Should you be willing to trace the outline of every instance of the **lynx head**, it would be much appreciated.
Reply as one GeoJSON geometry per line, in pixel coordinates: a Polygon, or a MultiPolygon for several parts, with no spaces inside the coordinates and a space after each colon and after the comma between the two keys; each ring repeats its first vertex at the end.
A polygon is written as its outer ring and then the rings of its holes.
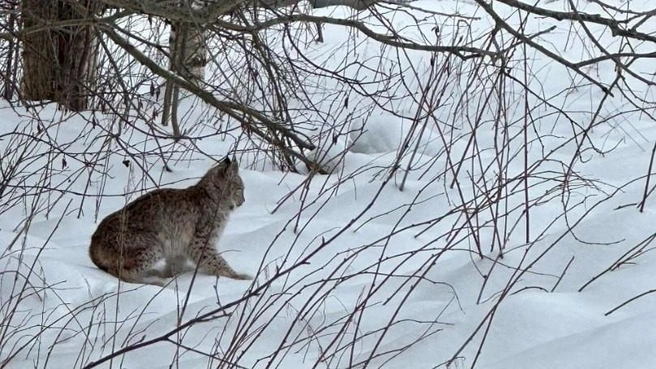
{"type": "Polygon", "coordinates": [[[244,193],[244,184],[238,172],[238,165],[236,161],[231,161],[227,156],[223,161],[211,168],[201,180],[199,184],[205,188],[211,196],[223,204],[229,205],[230,210],[240,206],[245,202],[244,193]]]}

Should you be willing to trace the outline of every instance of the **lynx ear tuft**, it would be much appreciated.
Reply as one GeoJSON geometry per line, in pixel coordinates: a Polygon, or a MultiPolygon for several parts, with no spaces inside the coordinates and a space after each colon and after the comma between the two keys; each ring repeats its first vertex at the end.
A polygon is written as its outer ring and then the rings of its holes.
{"type": "Polygon", "coordinates": [[[232,159],[232,161],[227,155],[221,163],[222,165],[222,172],[227,173],[237,173],[238,171],[238,164],[236,160],[232,159]]]}

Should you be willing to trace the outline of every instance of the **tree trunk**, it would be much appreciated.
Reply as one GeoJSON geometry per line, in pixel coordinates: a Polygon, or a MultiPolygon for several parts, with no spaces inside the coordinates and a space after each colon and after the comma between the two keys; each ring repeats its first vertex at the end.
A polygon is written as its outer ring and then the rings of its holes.
{"type": "MultiPolygon", "coordinates": [[[[197,23],[177,22],[171,22],[169,45],[170,58],[169,65],[169,69],[175,72],[182,77],[196,84],[200,84],[204,78],[205,67],[207,63],[207,33],[197,23]]],[[[179,87],[168,81],[166,85],[162,118],[162,124],[167,125],[170,118],[173,130],[173,134],[176,139],[180,137],[180,132],[179,123],[177,119],[177,109],[180,92],[179,87]]]]}
{"type": "Polygon", "coordinates": [[[194,23],[172,22],[170,33],[170,69],[176,72],[181,76],[197,83],[203,80],[204,76],[204,70],[207,63],[207,58],[206,33],[199,25],[194,23]]]}
{"type": "Polygon", "coordinates": [[[97,53],[97,41],[91,25],[82,24],[82,20],[86,19],[101,9],[101,2],[94,0],[21,0],[23,29],[27,31],[31,29],[36,31],[26,33],[22,40],[23,44],[23,66],[22,90],[24,99],[53,101],[70,110],[79,111],[87,109],[92,95],[97,53]],[[57,27],[56,22],[81,20],[80,24],[57,27]],[[49,23],[56,23],[51,27],[47,27],[49,23]]]}

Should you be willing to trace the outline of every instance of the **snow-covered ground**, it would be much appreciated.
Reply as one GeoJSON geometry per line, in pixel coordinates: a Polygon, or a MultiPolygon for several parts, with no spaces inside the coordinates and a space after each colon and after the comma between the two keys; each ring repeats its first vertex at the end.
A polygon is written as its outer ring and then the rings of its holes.
{"type": "MultiPolygon", "coordinates": [[[[123,128],[122,139],[131,144],[128,151],[100,128],[87,123],[91,113],[72,115],[48,105],[28,111],[1,103],[0,148],[2,170],[17,165],[24,182],[9,182],[0,205],[0,365],[16,368],[76,368],[95,366],[121,368],[347,368],[351,367],[418,368],[655,368],[656,357],[649,348],[656,346],[656,293],[656,254],[652,253],[654,200],[650,195],[641,210],[656,131],[655,121],[637,111],[621,93],[606,99],[595,117],[604,92],[533,50],[528,60],[517,53],[511,61],[515,77],[525,68],[531,71],[529,86],[549,100],[543,103],[508,79],[501,99],[495,96],[491,68],[474,71],[468,62],[448,59],[454,69],[443,78],[434,78],[448,92],[441,106],[425,121],[427,132],[414,134],[417,155],[399,154],[413,122],[390,113],[390,109],[411,117],[417,106],[411,93],[385,107],[372,108],[367,97],[352,97],[352,110],[371,109],[369,119],[352,123],[334,142],[338,148],[350,148],[331,176],[282,173],[251,152],[239,156],[247,202],[235,212],[218,247],[237,271],[257,275],[253,282],[184,274],[166,288],[121,283],[95,267],[88,256],[89,239],[100,219],[157,185],[183,188],[234,147],[234,135],[217,135],[194,142],[194,150],[148,138],[148,123],[135,119],[137,129],[123,128]],[[167,172],[156,154],[140,156],[136,147],[155,154],[161,142],[172,151],[167,172]],[[505,121],[494,118],[503,99],[505,121]],[[401,170],[390,175],[389,168],[399,157],[401,170]],[[525,122],[524,98],[532,108],[529,121],[525,122]],[[470,95],[465,105],[459,100],[467,90],[470,95]],[[42,122],[28,118],[37,113],[42,122]],[[469,119],[481,115],[480,124],[469,119]]],[[[406,88],[420,88],[432,69],[429,53],[416,51],[402,57],[363,36],[349,48],[340,48],[353,31],[325,24],[326,43],[308,45],[304,51],[322,65],[336,69],[351,57],[389,66],[408,78],[406,88]],[[417,76],[403,66],[414,65],[417,76]],[[383,52],[389,59],[373,57],[383,52]]],[[[568,24],[537,18],[527,26],[535,32],[558,26],[539,40],[551,50],[574,59],[587,57],[579,38],[570,37],[568,24]]],[[[423,0],[412,6],[475,15],[469,33],[481,35],[492,25],[481,10],[468,3],[423,0]]],[[[601,63],[590,74],[607,84],[615,78],[613,63],[601,63]]],[[[629,78],[625,82],[647,101],[655,101],[647,87],[629,78]]],[[[461,25],[445,21],[440,28],[445,43],[461,25]]],[[[408,14],[388,12],[393,24],[403,25],[413,20],[408,14]]],[[[314,11],[318,15],[348,15],[352,10],[331,8],[314,11]]],[[[98,125],[108,127],[117,121],[115,116],[96,113],[98,125]]],[[[433,15],[421,27],[405,29],[406,34],[431,31],[433,15]]],[[[375,80],[377,74],[345,68],[343,73],[375,80]]],[[[341,84],[317,77],[315,84],[338,90],[341,84]]],[[[332,104],[317,92],[318,110],[332,104]]],[[[600,34],[600,40],[618,48],[610,34],[600,34]]],[[[325,140],[320,145],[326,152],[341,152],[325,140]]],[[[187,101],[188,121],[200,120],[187,101]]],[[[653,73],[653,66],[644,64],[635,71],[653,73]]],[[[651,51],[649,45],[634,45],[638,51],[651,51]]],[[[210,124],[194,134],[213,131],[210,124]]],[[[562,9],[558,2],[541,5],[562,9]]],[[[641,27],[656,30],[653,21],[641,27]]]]}

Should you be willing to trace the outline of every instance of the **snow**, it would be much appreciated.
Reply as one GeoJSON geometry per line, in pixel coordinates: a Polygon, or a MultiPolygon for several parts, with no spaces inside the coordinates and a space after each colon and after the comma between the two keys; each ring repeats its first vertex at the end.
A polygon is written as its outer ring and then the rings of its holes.
{"type": "MultiPolygon", "coordinates": [[[[111,140],[102,127],[117,133],[116,115],[96,113],[101,127],[92,128],[86,122],[91,113],[74,115],[47,105],[34,109],[44,123],[39,134],[27,108],[1,105],[0,167],[8,169],[22,146],[30,153],[18,166],[19,177],[0,201],[0,362],[12,368],[83,368],[130,345],[139,347],[101,363],[100,367],[143,368],[267,367],[326,368],[370,367],[399,368],[654,368],[656,360],[650,349],[656,344],[656,294],[648,294],[614,310],[630,299],[655,288],[656,254],[652,252],[654,194],[639,211],[656,130],[653,120],[636,112],[620,93],[603,103],[600,118],[585,140],[581,136],[603,97],[603,92],[535,52],[527,66],[533,73],[530,86],[549,98],[550,105],[532,101],[529,153],[531,207],[528,239],[523,212],[523,156],[523,96],[517,85],[507,86],[507,138],[498,133],[494,115],[500,101],[484,99],[492,81],[482,77],[470,88],[465,84],[471,65],[453,59],[454,71],[438,81],[447,97],[429,119],[414,117],[418,105],[409,90],[390,105],[374,107],[366,96],[351,91],[350,108],[334,112],[332,124],[313,131],[324,119],[317,114],[304,126],[318,145],[314,154],[332,175],[286,174],[249,151],[239,157],[247,202],[234,213],[218,246],[235,270],[257,276],[250,282],[187,273],[166,287],[120,283],[94,266],[88,256],[89,239],[100,219],[156,186],[183,187],[195,182],[214,162],[235,148],[238,134],[209,136],[186,146],[147,138],[148,123],[135,118],[136,129],[123,127],[121,136],[128,149],[111,140]],[[499,193],[505,200],[488,207],[484,190],[495,185],[501,167],[507,184],[499,193]],[[155,149],[161,144],[172,150],[166,171],[155,149]],[[43,140],[13,141],[22,130],[43,140]],[[502,159],[494,149],[506,140],[510,141],[502,159]],[[450,160],[462,160],[463,168],[456,176],[450,160]],[[563,184],[568,163],[575,163],[572,176],[563,184]],[[414,122],[428,123],[424,133],[412,129],[414,122]],[[43,192],[37,187],[47,181],[57,191],[43,192]],[[574,128],[556,106],[582,125],[574,128]],[[467,105],[458,101],[466,89],[471,95],[467,105]],[[468,144],[474,128],[478,153],[468,144]],[[414,157],[402,147],[418,148],[414,157]],[[393,174],[389,169],[397,162],[400,169],[393,174]],[[47,143],[56,142],[68,155],[47,143]],[[481,114],[480,124],[470,119],[481,114]]],[[[370,40],[339,49],[352,31],[325,24],[326,43],[308,45],[306,50],[321,66],[336,68],[354,58],[384,64],[396,78],[405,75],[408,88],[420,91],[425,81],[407,71],[409,64],[426,75],[431,70],[429,53],[413,51],[395,65],[394,51],[370,40]],[[385,54],[378,62],[370,56],[385,54]]],[[[529,24],[535,32],[556,25],[557,30],[540,38],[551,50],[575,59],[585,57],[579,40],[568,38],[568,25],[544,19],[529,24]]],[[[414,2],[414,6],[481,16],[471,27],[473,34],[483,34],[492,22],[472,5],[461,1],[426,2],[414,2]]],[[[323,76],[307,80],[316,87],[316,107],[332,113],[328,95],[344,86],[323,76]]],[[[385,83],[367,69],[346,68],[342,73],[370,80],[373,91],[385,83]]],[[[405,35],[433,34],[434,14],[418,27],[407,27],[405,35]]],[[[614,78],[613,64],[603,62],[594,74],[607,84],[614,78]]],[[[341,8],[317,9],[317,15],[366,17],[341,8]]],[[[193,108],[197,102],[184,102],[188,121],[210,120],[193,108]]],[[[395,25],[407,25],[413,13],[389,12],[395,25]]],[[[459,26],[443,21],[442,38],[447,41],[459,26]]],[[[654,100],[645,85],[626,79],[643,97],[654,100]]],[[[216,133],[216,126],[208,123],[188,134],[216,133]]],[[[540,2],[541,6],[562,9],[558,2],[540,2]]],[[[512,67],[523,68],[520,56],[516,55],[512,67]]],[[[618,42],[605,33],[602,42],[618,42]]],[[[598,10],[595,4],[587,4],[589,13],[598,10]]],[[[651,64],[636,67],[651,73],[651,64]]]]}

